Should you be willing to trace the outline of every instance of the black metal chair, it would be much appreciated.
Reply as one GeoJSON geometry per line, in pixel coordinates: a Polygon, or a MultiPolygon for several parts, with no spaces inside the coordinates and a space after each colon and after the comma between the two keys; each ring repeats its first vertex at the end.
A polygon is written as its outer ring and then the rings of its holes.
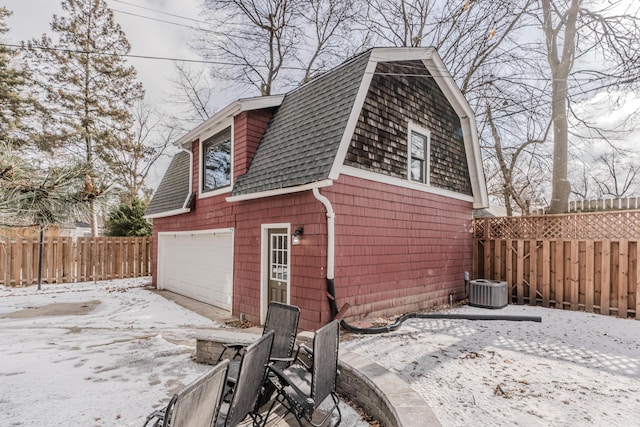
{"type": "MultiPolygon", "coordinates": [[[[296,339],[300,314],[300,309],[296,306],[286,304],[277,302],[271,302],[268,307],[267,315],[263,330],[263,335],[269,331],[274,331],[275,335],[272,349],[271,358],[289,360],[292,356],[296,339]]],[[[218,359],[218,362],[227,356],[232,361],[239,358],[246,344],[240,344],[231,343],[227,344],[223,344],[223,350],[218,359]],[[227,351],[232,351],[233,353],[230,357],[227,351]]]]}
{"type": "MultiPolygon", "coordinates": [[[[270,331],[275,333],[270,359],[270,362],[275,362],[280,367],[284,369],[294,360],[293,353],[297,335],[300,313],[300,309],[296,306],[275,302],[271,302],[268,308],[266,320],[263,329],[263,335],[270,331]]],[[[227,381],[232,390],[238,375],[238,360],[247,344],[238,344],[230,343],[228,344],[223,344],[223,350],[219,356],[218,362],[226,356],[230,358],[231,363],[227,381]]]]}
{"type": "Polygon", "coordinates": [[[338,369],[339,321],[335,320],[314,332],[313,350],[304,345],[299,346],[299,354],[295,362],[283,370],[274,364],[269,364],[269,379],[275,387],[277,394],[264,419],[266,425],[266,419],[279,401],[288,413],[293,413],[301,427],[303,418],[313,426],[322,426],[337,409],[337,420],[335,427],[341,423],[341,415],[336,388],[338,369]],[[304,359],[310,360],[309,364],[304,359]],[[322,410],[318,411],[322,404],[322,410]]]}
{"type": "Polygon", "coordinates": [[[223,401],[215,423],[216,427],[235,427],[249,415],[254,426],[262,426],[262,420],[259,413],[259,399],[261,395],[269,361],[269,357],[274,339],[274,331],[269,331],[256,342],[246,347],[239,364],[237,379],[228,402],[223,401]]]}
{"type": "Polygon", "coordinates": [[[222,397],[226,382],[226,378],[230,362],[224,360],[189,384],[181,391],[173,396],[168,405],[164,408],[154,412],[148,416],[144,426],[148,425],[150,421],[155,420],[151,426],[160,427],[210,427],[216,418],[222,401],[222,397]]]}

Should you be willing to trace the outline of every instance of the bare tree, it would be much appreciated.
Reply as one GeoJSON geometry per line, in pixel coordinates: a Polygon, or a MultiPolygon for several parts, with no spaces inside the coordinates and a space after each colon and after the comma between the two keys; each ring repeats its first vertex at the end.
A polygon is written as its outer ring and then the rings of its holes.
{"type": "Polygon", "coordinates": [[[388,45],[408,47],[416,47],[421,46],[426,35],[433,23],[432,14],[435,2],[431,0],[374,0],[369,2],[368,17],[368,22],[372,32],[379,40],[388,45]]]}
{"type": "Polygon", "coordinates": [[[199,34],[196,46],[206,58],[222,62],[222,66],[214,68],[214,75],[218,78],[244,84],[249,84],[259,89],[261,95],[270,95],[283,67],[293,57],[299,30],[295,23],[298,7],[296,0],[204,0],[205,16],[212,24],[211,28],[205,28],[199,34]]]}
{"type": "Polygon", "coordinates": [[[164,131],[159,127],[165,119],[147,104],[140,100],[136,104],[133,110],[134,125],[131,139],[119,140],[105,149],[105,156],[115,177],[121,192],[121,201],[128,203],[135,198],[149,199],[153,190],[148,186],[147,178],[151,169],[165,152],[168,146],[174,138],[175,132],[171,130],[164,131]]]}
{"type": "Polygon", "coordinates": [[[546,44],[546,55],[552,80],[551,103],[553,126],[554,158],[551,202],[549,208],[550,213],[567,212],[570,187],[567,175],[569,135],[569,112],[571,105],[598,91],[636,87],[640,81],[640,30],[639,6],[631,2],[611,1],[606,3],[586,0],[540,0],[540,20],[546,44]]]}
{"type": "Polygon", "coordinates": [[[165,124],[166,132],[171,133],[177,132],[182,133],[188,132],[193,126],[206,120],[212,116],[215,112],[214,102],[216,91],[208,75],[210,70],[203,68],[194,68],[188,64],[176,63],[174,68],[176,73],[174,78],[172,79],[173,87],[171,91],[167,96],[168,100],[175,108],[171,118],[165,124]]]}
{"type": "Polygon", "coordinates": [[[598,197],[611,196],[615,198],[622,198],[632,193],[634,189],[638,184],[638,175],[640,171],[640,165],[620,160],[616,157],[616,153],[613,149],[611,152],[600,155],[596,160],[596,167],[601,169],[600,173],[594,173],[592,178],[598,190],[598,197]]]}
{"type": "Polygon", "coordinates": [[[304,83],[310,80],[316,71],[329,69],[338,59],[349,56],[366,43],[366,34],[359,43],[352,43],[357,36],[351,24],[355,22],[360,15],[358,11],[360,4],[355,0],[302,0],[300,15],[302,19],[302,28],[310,28],[303,36],[308,42],[309,52],[300,52],[296,55],[305,73],[300,83],[304,83]]]}
{"type": "Polygon", "coordinates": [[[340,60],[352,55],[355,49],[361,46],[366,37],[346,37],[355,26],[360,4],[353,0],[203,0],[205,17],[212,24],[198,33],[195,46],[206,58],[216,62],[212,69],[212,75],[217,79],[234,82],[241,86],[248,86],[258,90],[261,95],[269,95],[293,87],[296,83],[308,81],[316,72],[325,70],[340,60]]]}

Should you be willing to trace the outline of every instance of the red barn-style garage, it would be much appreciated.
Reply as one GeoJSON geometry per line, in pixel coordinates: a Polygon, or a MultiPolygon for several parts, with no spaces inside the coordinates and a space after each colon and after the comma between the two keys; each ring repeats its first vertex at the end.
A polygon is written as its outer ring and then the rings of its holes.
{"type": "Polygon", "coordinates": [[[313,329],[328,322],[345,303],[351,305],[344,318],[348,321],[420,310],[464,296],[464,272],[472,270],[472,209],[488,206],[474,114],[433,48],[375,48],[360,55],[284,95],[237,100],[177,141],[180,152],[175,155],[146,212],[154,225],[154,285],[212,304],[257,323],[264,322],[268,303],[273,300],[297,305],[302,309],[300,328],[313,329]]]}

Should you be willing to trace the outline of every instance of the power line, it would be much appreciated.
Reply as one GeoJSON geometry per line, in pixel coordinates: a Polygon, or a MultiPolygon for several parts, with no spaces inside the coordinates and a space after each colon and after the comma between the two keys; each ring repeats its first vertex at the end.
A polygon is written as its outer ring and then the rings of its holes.
{"type": "MultiPolygon", "coordinates": [[[[21,45],[5,43],[0,43],[0,46],[8,47],[23,50],[28,50],[29,48],[50,51],[56,51],[70,53],[119,57],[142,59],[171,61],[175,62],[198,63],[216,65],[238,66],[239,67],[250,66],[254,68],[269,68],[265,65],[240,63],[225,61],[220,61],[193,59],[144,55],[114,53],[85,51],[81,50],[56,47],[33,46],[29,47],[21,45]]],[[[382,72],[364,72],[367,74],[385,76],[412,77],[430,78],[437,77],[452,77],[449,73],[437,74],[426,74],[404,73],[382,72]]],[[[550,81],[545,78],[523,77],[510,76],[509,80],[534,81],[550,81]]],[[[305,67],[282,66],[281,69],[300,71],[306,71],[305,67]]],[[[594,82],[592,78],[573,78],[572,80],[577,81],[594,82]]],[[[584,90],[583,93],[589,92],[597,89],[584,90]]]]}
{"type": "Polygon", "coordinates": [[[130,6],[150,11],[168,16],[174,17],[190,21],[207,25],[211,23],[204,21],[171,13],[162,11],[161,10],[147,7],[120,0],[108,0],[110,1],[130,6]]]}
{"type": "MultiPolygon", "coordinates": [[[[47,51],[57,51],[62,52],[95,55],[118,57],[122,57],[142,59],[159,60],[195,63],[199,63],[217,65],[242,66],[247,65],[245,64],[222,61],[203,60],[193,59],[187,59],[171,57],[166,57],[146,55],[126,54],[117,53],[99,52],[85,51],[81,50],[56,47],[32,46],[28,47],[21,45],[4,43],[0,43],[0,46],[8,47],[22,50],[37,49],[47,51]]],[[[283,67],[281,68],[296,70],[304,70],[302,67],[283,67]]],[[[268,66],[256,65],[251,65],[254,67],[265,68],[268,66]]]]}

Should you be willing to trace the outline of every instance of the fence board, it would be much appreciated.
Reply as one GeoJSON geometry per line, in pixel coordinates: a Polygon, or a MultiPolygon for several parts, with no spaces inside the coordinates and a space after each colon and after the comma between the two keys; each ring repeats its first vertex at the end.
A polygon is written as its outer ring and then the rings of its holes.
{"type": "Polygon", "coordinates": [[[586,287],[585,292],[585,311],[592,312],[593,310],[595,292],[594,279],[594,266],[595,258],[594,241],[590,240],[586,242],[585,250],[586,248],[586,255],[585,264],[586,262],[585,275],[586,275],[585,280],[586,287]]]}
{"type": "Polygon", "coordinates": [[[601,314],[609,315],[610,289],[611,258],[611,242],[607,240],[602,242],[601,273],[601,289],[600,310],[601,314]]]}
{"type": "Polygon", "coordinates": [[[542,305],[545,307],[549,307],[550,293],[551,268],[550,249],[550,242],[546,240],[543,243],[543,255],[542,288],[542,305]]]}
{"type": "Polygon", "coordinates": [[[489,271],[498,280],[506,280],[510,287],[511,303],[549,306],[600,313],[605,315],[612,314],[622,317],[634,317],[640,319],[640,261],[638,257],[640,250],[640,239],[594,240],[567,240],[493,239],[485,240],[475,238],[474,243],[476,253],[481,262],[489,264],[476,271],[489,271]],[[485,255],[487,250],[491,255],[488,259],[485,255]]]}
{"type": "Polygon", "coordinates": [[[628,255],[628,240],[622,238],[619,243],[619,249],[618,256],[619,260],[618,281],[618,316],[625,318],[627,317],[628,301],[628,266],[629,262],[628,255]]]}
{"type": "Polygon", "coordinates": [[[537,301],[537,241],[533,240],[529,242],[529,305],[536,305],[537,301]]]}
{"type": "Polygon", "coordinates": [[[516,275],[517,303],[520,305],[524,304],[524,240],[517,240],[517,252],[516,275]]]}
{"type": "Polygon", "coordinates": [[[570,293],[571,297],[570,301],[572,310],[577,311],[579,307],[579,242],[574,240],[575,241],[571,241],[570,263],[571,267],[570,276],[570,293]]]}
{"type": "Polygon", "coordinates": [[[554,241],[555,251],[555,291],[554,293],[555,307],[561,309],[563,308],[564,294],[564,242],[560,241],[554,241]]]}
{"type": "MultiPolygon", "coordinates": [[[[42,283],[66,283],[146,276],[150,274],[152,238],[128,238],[124,237],[114,238],[101,237],[97,238],[79,238],[75,241],[70,237],[45,237],[42,270],[42,283]]],[[[37,283],[37,276],[39,245],[39,238],[17,237],[0,242],[0,285],[11,286],[25,286],[37,283]]]]}

